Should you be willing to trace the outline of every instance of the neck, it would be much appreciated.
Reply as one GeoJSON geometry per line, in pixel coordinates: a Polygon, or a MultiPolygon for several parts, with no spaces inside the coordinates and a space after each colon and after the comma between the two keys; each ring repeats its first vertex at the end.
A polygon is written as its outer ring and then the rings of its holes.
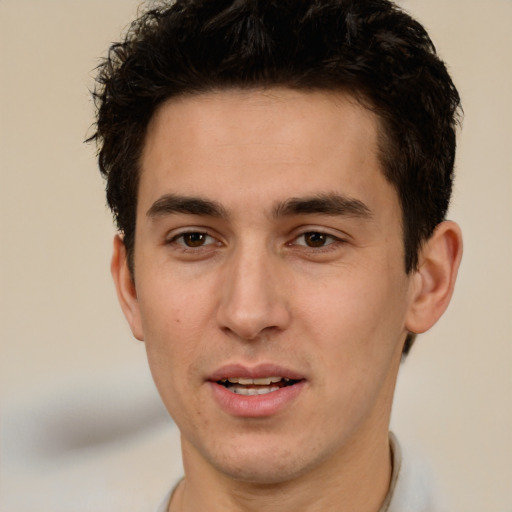
{"type": "Polygon", "coordinates": [[[176,491],[171,504],[170,512],[190,512],[201,510],[216,512],[293,512],[300,510],[304,512],[377,512],[384,500],[390,485],[392,465],[388,433],[365,438],[363,443],[354,440],[350,445],[344,447],[343,453],[336,454],[318,466],[291,480],[277,483],[267,484],[239,481],[220,473],[204,462],[202,458],[193,448],[182,441],[183,453],[186,477],[176,491]]]}

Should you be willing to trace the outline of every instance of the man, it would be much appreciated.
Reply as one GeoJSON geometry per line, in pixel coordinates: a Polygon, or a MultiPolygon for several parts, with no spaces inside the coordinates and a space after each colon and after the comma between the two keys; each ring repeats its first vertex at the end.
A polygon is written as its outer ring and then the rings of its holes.
{"type": "Polygon", "coordinates": [[[120,230],[114,241],[112,271],[122,309],[136,338],[145,342],[150,368],[163,401],[180,430],[185,475],[159,509],[175,511],[306,511],[411,512],[440,510],[431,491],[401,455],[399,444],[388,431],[394,388],[399,366],[417,334],[428,330],[444,312],[451,297],[463,248],[458,225],[445,220],[451,189],[459,96],[423,27],[386,0],[230,0],[179,0],[149,11],[133,24],[124,42],[114,45],[100,69],[97,87],[99,163],[107,182],[107,197],[120,230]]]}

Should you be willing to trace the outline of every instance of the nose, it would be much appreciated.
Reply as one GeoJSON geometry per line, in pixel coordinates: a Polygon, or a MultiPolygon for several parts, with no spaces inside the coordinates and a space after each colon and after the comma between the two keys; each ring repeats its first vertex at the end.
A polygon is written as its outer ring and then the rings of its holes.
{"type": "Polygon", "coordinates": [[[282,266],[279,257],[264,250],[257,251],[249,248],[242,248],[233,254],[227,263],[222,286],[220,304],[218,310],[218,318],[219,326],[225,331],[245,340],[255,340],[271,333],[285,330],[290,321],[290,313],[282,266]]]}

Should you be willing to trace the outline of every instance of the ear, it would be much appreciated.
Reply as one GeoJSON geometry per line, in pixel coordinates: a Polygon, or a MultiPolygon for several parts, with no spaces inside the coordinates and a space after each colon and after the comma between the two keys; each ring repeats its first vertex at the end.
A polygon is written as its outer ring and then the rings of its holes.
{"type": "Polygon", "coordinates": [[[129,324],[133,334],[136,339],[143,341],[144,339],[139,305],[134,282],[130,271],[128,265],[126,250],[123,240],[119,235],[115,235],[113,245],[113,251],[111,263],[111,272],[115,285],[119,302],[123,312],[129,324]]]}
{"type": "Polygon", "coordinates": [[[413,297],[406,319],[406,328],[413,333],[423,333],[432,327],[442,315],[448,306],[453,293],[458,270],[462,255],[462,237],[460,229],[456,223],[449,221],[445,221],[439,224],[431,237],[420,250],[419,259],[419,265],[414,277],[413,297]]]}

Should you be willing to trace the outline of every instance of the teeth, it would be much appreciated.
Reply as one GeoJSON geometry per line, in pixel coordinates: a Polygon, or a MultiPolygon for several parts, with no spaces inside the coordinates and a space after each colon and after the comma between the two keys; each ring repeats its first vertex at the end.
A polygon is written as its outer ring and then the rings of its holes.
{"type": "Polygon", "coordinates": [[[268,387],[258,389],[254,388],[229,388],[233,393],[248,396],[261,395],[273,392],[279,390],[280,388],[276,386],[268,387]]]}
{"type": "Polygon", "coordinates": [[[281,386],[275,384],[284,382],[286,386],[290,383],[291,379],[286,377],[272,376],[268,377],[255,378],[233,377],[221,379],[219,382],[225,386],[230,391],[236,394],[247,396],[261,395],[277,391],[281,389],[281,386]]]}
{"type": "MultiPolygon", "coordinates": [[[[267,386],[271,384],[271,383],[275,383],[280,382],[283,378],[281,377],[274,376],[270,377],[266,377],[253,379],[249,378],[241,378],[233,377],[226,379],[222,379],[221,382],[229,382],[233,384],[248,385],[260,385],[267,386]]],[[[291,379],[284,378],[285,381],[289,381],[291,379]]]]}
{"type": "Polygon", "coordinates": [[[242,385],[247,385],[254,384],[254,383],[253,379],[243,378],[238,378],[238,383],[242,385]]]}

